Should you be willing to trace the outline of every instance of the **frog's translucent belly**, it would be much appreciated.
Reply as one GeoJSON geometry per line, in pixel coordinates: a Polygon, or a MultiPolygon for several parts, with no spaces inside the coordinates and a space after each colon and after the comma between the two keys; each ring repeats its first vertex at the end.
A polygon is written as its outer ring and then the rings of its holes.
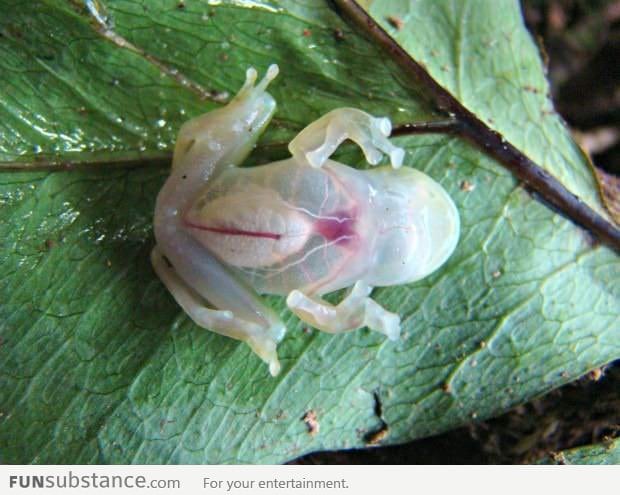
{"type": "Polygon", "coordinates": [[[291,159],[268,166],[225,171],[210,183],[184,215],[184,223],[189,232],[217,257],[235,270],[261,293],[287,294],[290,290],[302,288],[318,294],[348,286],[360,277],[364,267],[352,262],[370,247],[363,235],[367,231],[364,206],[358,198],[368,193],[368,184],[361,173],[334,162],[320,170],[298,165],[291,159]]]}
{"type": "Polygon", "coordinates": [[[234,192],[207,202],[199,208],[192,208],[185,217],[185,225],[190,227],[194,235],[212,252],[229,265],[246,268],[264,268],[276,265],[293,254],[303,249],[312,233],[313,223],[303,213],[289,207],[276,191],[256,187],[250,192],[234,192]]]}

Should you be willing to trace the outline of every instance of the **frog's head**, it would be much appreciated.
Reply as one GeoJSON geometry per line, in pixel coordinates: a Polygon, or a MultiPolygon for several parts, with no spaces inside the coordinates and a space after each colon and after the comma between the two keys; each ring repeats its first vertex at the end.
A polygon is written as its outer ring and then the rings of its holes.
{"type": "Polygon", "coordinates": [[[242,162],[251,151],[258,139],[269,123],[276,109],[276,101],[266,90],[270,82],[278,75],[279,67],[273,63],[268,69],[263,79],[256,85],[257,71],[251,66],[246,72],[246,81],[234,98],[225,106],[195,118],[185,123],[180,130],[175,149],[173,167],[177,164],[191,162],[187,158],[190,153],[198,159],[207,158],[236,165],[242,162]]]}
{"type": "Polygon", "coordinates": [[[378,218],[376,254],[371,284],[380,286],[408,283],[424,278],[439,268],[453,252],[458,241],[460,226],[459,214],[451,198],[442,186],[425,174],[415,169],[407,167],[397,170],[381,167],[370,172],[377,182],[377,190],[382,192],[376,203],[378,218]]]}

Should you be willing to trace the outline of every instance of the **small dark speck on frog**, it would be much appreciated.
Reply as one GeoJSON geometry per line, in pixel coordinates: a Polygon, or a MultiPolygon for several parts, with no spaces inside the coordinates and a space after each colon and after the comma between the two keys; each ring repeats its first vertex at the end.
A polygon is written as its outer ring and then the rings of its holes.
{"type": "Polygon", "coordinates": [[[185,149],[185,153],[189,152],[189,150],[193,147],[196,142],[196,139],[193,139],[189,141],[185,149]]]}

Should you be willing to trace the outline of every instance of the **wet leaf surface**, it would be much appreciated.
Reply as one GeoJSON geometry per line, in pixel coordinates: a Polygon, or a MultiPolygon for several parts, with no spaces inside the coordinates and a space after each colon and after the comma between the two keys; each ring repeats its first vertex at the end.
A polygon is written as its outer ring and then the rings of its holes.
{"type": "MultiPolygon", "coordinates": [[[[459,246],[449,262],[435,274],[419,283],[376,290],[376,300],[403,316],[404,338],[393,344],[364,329],[341,337],[306,331],[276,296],[269,299],[286,321],[289,330],[279,350],[284,371],[275,380],[246,346],[195,327],[184,315],[152,272],[148,258],[153,242],[151,227],[154,199],[168,172],[165,165],[177,128],[186,119],[222,104],[216,101],[239,88],[248,64],[264,70],[269,63],[278,62],[282,71],[272,90],[279,104],[276,120],[252,158],[254,164],[285,155],[285,142],[312,119],[337,106],[355,106],[402,123],[439,117],[419,88],[411,86],[379,49],[342,20],[327,3],[313,1],[224,3],[159,1],[60,2],[2,2],[0,26],[0,158],[6,166],[45,169],[4,171],[0,176],[0,258],[4,272],[0,285],[0,454],[2,462],[75,463],[166,463],[283,462],[309,451],[364,446],[371,438],[382,444],[397,443],[448,430],[473,419],[493,416],[620,356],[620,264],[614,252],[595,244],[581,229],[532,198],[502,166],[456,137],[433,135],[395,138],[408,152],[406,162],[439,180],[458,204],[463,227],[459,246]],[[311,410],[320,430],[311,435],[304,419],[311,410]],[[95,8],[109,30],[105,32],[88,7],[95,8]],[[86,164],[68,171],[66,163],[86,164]]],[[[571,140],[534,119],[523,128],[503,106],[479,107],[528,151],[572,159],[550,161],[548,165],[593,204],[598,198],[571,140]]],[[[448,7],[473,2],[416,2],[428,8],[419,50],[434,40],[438,50],[447,45],[454,17],[448,7]]],[[[505,9],[505,22],[489,19],[483,36],[512,25],[512,35],[531,44],[515,9],[505,9]]],[[[480,76],[472,65],[445,58],[452,75],[459,68],[468,89],[457,94],[472,100],[480,76]]],[[[513,51],[513,63],[543,82],[541,62],[526,49],[513,51]]],[[[521,92],[501,97],[540,111],[541,100],[521,92]]],[[[345,163],[364,167],[362,157],[349,146],[338,157],[345,163]]],[[[478,49],[464,54],[492,67],[491,52],[478,49]]],[[[479,47],[474,30],[457,39],[479,47]]],[[[480,99],[486,98],[489,79],[482,79],[480,99]]]]}

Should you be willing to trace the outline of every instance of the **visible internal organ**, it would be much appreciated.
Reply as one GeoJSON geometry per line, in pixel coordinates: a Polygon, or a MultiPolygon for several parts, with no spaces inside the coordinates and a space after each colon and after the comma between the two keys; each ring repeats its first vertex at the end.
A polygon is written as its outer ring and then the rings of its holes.
{"type": "Polygon", "coordinates": [[[256,191],[230,193],[209,201],[198,199],[184,217],[184,222],[194,237],[221,260],[235,267],[256,268],[272,266],[302,249],[312,233],[312,221],[302,213],[293,209],[275,193],[260,190],[256,191]]]}
{"type": "Polygon", "coordinates": [[[338,212],[332,215],[320,218],[315,220],[314,231],[320,235],[326,240],[330,242],[334,241],[339,245],[343,245],[348,243],[356,237],[355,226],[356,221],[354,212],[338,212]]]}
{"type": "Polygon", "coordinates": [[[229,193],[214,199],[199,198],[184,216],[184,223],[193,236],[215,255],[228,264],[241,268],[265,268],[278,266],[293,255],[303,256],[311,236],[320,235],[328,244],[344,245],[356,236],[354,231],[355,219],[353,215],[344,212],[318,217],[303,209],[294,207],[282,199],[275,191],[258,188],[253,188],[249,191],[229,193]]]}

